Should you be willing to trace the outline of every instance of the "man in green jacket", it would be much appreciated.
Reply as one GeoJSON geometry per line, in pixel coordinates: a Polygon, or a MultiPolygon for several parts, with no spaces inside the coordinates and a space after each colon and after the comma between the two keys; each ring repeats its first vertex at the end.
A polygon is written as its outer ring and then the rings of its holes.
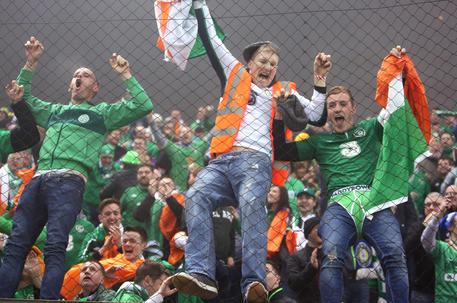
{"type": "Polygon", "coordinates": [[[59,299],[61,286],[64,275],[64,259],[69,233],[81,209],[85,184],[90,169],[96,165],[99,151],[107,133],[130,123],[146,115],[152,108],[152,103],[145,91],[131,74],[128,61],[119,55],[113,54],[109,61],[114,71],[119,74],[130,94],[130,98],[113,104],[101,103],[94,105],[90,102],[99,91],[99,85],[93,71],[85,67],[76,69],[68,89],[71,95],[69,104],[54,103],[43,101],[31,95],[31,81],[39,59],[44,51],[44,47],[34,36],[25,44],[26,62],[18,77],[17,82],[24,87],[24,99],[30,107],[37,124],[46,129],[46,135],[40,151],[37,172],[24,191],[14,218],[14,226],[10,240],[7,244],[7,252],[5,260],[0,270],[0,276],[5,277],[0,286],[0,297],[5,298],[12,297],[18,284],[26,255],[46,223],[48,234],[44,251],[46,263],[46,269],[40,295],[41,299],[59,299]]]}
{"type": "Polygon", "coordinates": [[[117,302],[136,302],[159,303],[163,302],[164,297],[174,294],[178,289],[171,289],[171,283],[170,274],[163,264],[148,260],[147,260],[137,269],[134,282],[124,282],[116,293],[112,301],[117,302]]]}

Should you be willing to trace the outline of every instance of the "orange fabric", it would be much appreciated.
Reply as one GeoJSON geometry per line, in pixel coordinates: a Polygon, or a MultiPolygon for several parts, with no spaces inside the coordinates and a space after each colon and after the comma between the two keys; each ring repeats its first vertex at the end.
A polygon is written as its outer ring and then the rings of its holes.
{"type": "MultiPolygon", "coordinates": [[[[116,257],[119,253],[119,247],[116,245],[118,244],[113,244],[109,250],[105,250],[102,255],[101,259],[107,259],[116,257]]],[[[106,235],[104,240],[106,243],[106,239],[111,236],[109,235],[110,234],[106,235]]]]}
{"type": "Polygon", "coordinates": [[[267,237],[267,258],[273,258],[280,250],[281,244],[285,236],[286,238],[286,245],[288,249],[289,253],[295,252],[296,240],[296,236],[288,233],[287,228],[289,213],[289,209],[282,209],[277,212],[272,221],[268,230],[267,237]]]}
{"type": "Polygon", "coordinates": [[[184,255],[184,251],[181,249],[177,247],[175,242],[178,237],[183,236],[183,231],[182,233],[178,233],[174,235],[170,241],[170,254],[168,258],[168,263],[172,264],[170,265],[175,265],[177,264],[183,259],[184,255]]]}
{"type": "Polygon", "coordinates": [[[297,242],[297,234],[291,230],[288,230],[286,236],[286,246],[288,250],[289,254],[291,254],[291,255],[296,252],[297,242]]]}
{"type": "Polygon", "coordinates": [[[16,173],[17,176],[21,178],[23,182],[18,190],[17,194],[14,198],[14,205],[10,212],[12,214],[15,212],[17,205],[22,194],[27,184],[30,182],[34,175],[36,167],[34,165],[32,168],[28,169],[21,170],[16,173]]]}
{"type": "Polygon", "coordinates": [[[377,76],[377,81],[376,102],[380,105],[385,108],[387,104],[388,96],[389,84],[395,77],[403,72],[403,78],[405,78],[404,88],[404,92],[409,104],[427,143],[429,143],[431,135],[430,114],[426,95],[425,88],[416,70],[412,61],[407,54],[399,58],[393,55],[389,55],[384,58],[377,76]]]}
{"type": "MultiPolygon", "coordinates": [[[[166,32],[169,15],[171,4],[170,2],[165,2],[159,1],[157,2],[160,7],[161,13],[159,17],[160,23],[160,31],[162,35],[166,35],[166,32]]],[[[156,45],[160,50],[164,52],[165,51],[165,47],[164,43],[162,39],[159,34],[156,45]]],[[[172,58],[172,55],[168,50],[166,55],[172,58]]]]}
{"type": "Polygon", "coordinates": [[[45,270],[45,264],[43,258],[44,258],[43,254],[40,249],[36,246],[34,245],[32,248],[32,249],[36,254],[38,258],[39,268],[41,273],[44,274],[45,270]]]}
{"type": "MultiPolygon", "coordinates": [[[[34,165],[32,168],[26,169],[21,170],[16,172],[16,176],[17,176],[22,179],[22,183],[18,190],[18,191],[13,199],[13,206],[9,211],[11,215],[13,215],[15,211],[20,198],[26,186],[30,181],[33,177],[35,172],[36,167],[34,165]]],[[[7,203],[0,203],[0,216],[7,212],[7,203]]]]}
{"type": "MultiPolygon", "coordinates": [[[[159,227],[166,240],[170,241],[175,234],[179,231],[177,219],[175,215],[169,206],[166,203],[164,207],[163,207],[159,222],[159,227]]],[[[172,195],[184,208],[185,202],[185,196],[180,193],[176,193],[172,195]]]]}
{"type": "Polygon", "coordinates": [[[234,129],[239,130],[249,99],[250,93],[251,80],[252,80],[250,75],[240,62],[238,63],[232,71],[227,82],[223,96],[218,108],[219,113],[216,118],[214,130],[216,131],[216,135],[212,138],[210,149],[211,155],[214,157],[220,154],[230,152],[236,139],[237,133],[231,135],[229,134],[218,134],[218,131],[225,129],[234,129]],[[220,114],[221,111],[227,108],[239,108],[243,110],[241,114],[232,113],[228,114],[220,114]],[[236,89],[231,97],[232,88],[236,89]],[[241,77],[237,78],[237,73],[238,74],[241,73],[241,77]]]}
{"type": "MultiPolygon", "coordinates": [[[[110,288],[117,284],[133,279],[135,276],[137,268],[144,262],[144,259],[140,259],[134,262],[130,262],[125,258],[123,254],[119,254],[115,257],[110,259],[101,260],[100,262],[106,271],[113,267],[119,268],[114,272],[110,278],[106,277],[104,281],[104,285],[106,288],[110,288]]],[[[70,268],[65,275],[61,291],[61,296],[67,300],[73,300],[81,290],[80,281],[80,270],[83,264],[82,262],[70,268]]]]}

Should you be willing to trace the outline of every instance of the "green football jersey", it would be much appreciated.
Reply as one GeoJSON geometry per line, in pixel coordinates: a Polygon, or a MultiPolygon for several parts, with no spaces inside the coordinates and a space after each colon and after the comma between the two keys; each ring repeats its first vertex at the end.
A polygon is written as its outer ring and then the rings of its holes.
{"type": "Polygon", "coordinates": [[[363,120],[344,133],[326,133],[314,135],[307,139],[296,143],[299,157],[299,160],[307,160],[316,159],[320,166],[320,170],[327,185],[330,194],[336,190],[342,188],[355,185],[371,185],[376,167],[382,140],[383,128],[375,118],[363,120]]]}
{"type": "Polygon", "coordinates": [[[457,244],[452,241],[446,242],[437,240],[435,248],[432,252],[432,256],[435,264],[435,303],[444,303],[453,302],[457,296],[457,244]]]}

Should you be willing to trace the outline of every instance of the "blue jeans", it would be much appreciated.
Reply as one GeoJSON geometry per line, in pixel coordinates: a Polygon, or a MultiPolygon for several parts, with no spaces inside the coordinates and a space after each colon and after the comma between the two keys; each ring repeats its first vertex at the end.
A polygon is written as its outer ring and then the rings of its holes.
{"type": "MultiPolygon", "coordinates": [[[[322,217],[319,228],[319,234],[323,241],[320,279],[321,301],[327,303],[338,303],[342,302],[343,294],[343,273],[344,261],[349,247],[354,244],[357,238],[356,228],[353,220],[343,207],[336,203],[329,206],[322,217]]],[[[363,238],[372,246],[375,248],[377,255],[381,262],[386,279],[387,302],[392,303],[400,302],[403,303],[408,302],[409,289],[407,268],[399,224],[390,209],[385,209],[374,214],[372,220],[365,219],[362,231],[363,238]]]]}
{"type": "Polygon", "coordinates": [[[24,190],[14,216],[12,233],[5,247],[6,255],[3,264],[0,269],[0,298],[9,298],[13,297],[21,277],[26,257],[41,231],[47,222],[47,237],[44,250],[45,260],[45,272],[40,293],[41,299],[60,299],[60,290],[65,272],[65,255],[69,234],[81,209],[84,186],[84,182],[82,178],[75,175],[64,175],[48,174],[34,177],[24,190]]]}
{"type": "Polygon", "coordinates": [[[212,211],[221,206],[239,206],[241,223],[242,239],[242,276],[241,285],[243,294],[251,282],[257,281],[264,282],[265,276],[266,249],[267,239],[267,214],[265,205],[267,196],[271,183],[271,160],[266,154],[259,152],[235,152],[222,155],[211,161],[207,167],[199,173],[195,184],[187,192],[185,212],[188,231],[188,240],[185,251],[186,270],[190,273],[196,273],[203,274],[215,281],[215,263],[216,265],[212,216],[212,211]]]}

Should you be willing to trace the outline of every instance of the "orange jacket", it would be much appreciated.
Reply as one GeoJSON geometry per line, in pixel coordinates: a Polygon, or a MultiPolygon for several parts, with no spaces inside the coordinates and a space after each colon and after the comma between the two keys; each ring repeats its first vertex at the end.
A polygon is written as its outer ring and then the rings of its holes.
{"type": "MultiPolygon", "coordinates": [[[[179,225],[176,217],[171,208],[166,203],[162,210],[159,221],[159,227],[162,233],[166,240],[170,241],[175,234],[179,231],[179,225]]],[[[172,196],[177,200],[180,205],[184,207],[185,203],[185,196],[180,193],[174,193],[172,196]]]]}
{"type": "MultiPolygon", "coordinates": [[[[103,285],[107,288],[110,288],[117,284],[133,279],[135,276],[137,268],[144,262],[144,259],[139,259],[134,262],[131,262],[126,259],[123,254],[118,254],[116,257],[99,261],[107,272],[112,266],[117,268],[110,277],[105,277],[103,285]]],[[[81,290],[80,281],[80,270],[83,264],[82,262],[69,269],[65,275],[61,291],[61,296],[67,300],[73,300],[81,290]]]]}
{"type": "Polygon", "coordinates": [[[289,254],[293,254],[296,250],[296,234],[292,231],[287,229],[288,222],[289,216],[289,209],[282,209],[276,213],[272,221],[268,230],[267,237],[267,257],[271,259],[279,252],[284,238],[289,254]]]}
{"type": "MultiPolygon", "coordinates": [[[[15,211],[20,198],[26,186],[30,181],[33,177],[35,172],[36,167],[34,165],[32,168],[26,169],[21,170],[16,172],[16,175],[22,179],[22,183],[18,190],[18,191],[13,200],[14,206],[9,210],[10,214],[14,214],[15,211]]],[[[4,214],[7,210],[7,202],[3,201],[3,200],[0,194],[0,216],[4,214]]]]}
{"type": "Polygon", "coordinates": [[[184,255],[184,250],[180,249],[181,248],[176,247],[176,239],[183,236],[187,235],[183,232],[179,232],[174,235],[170,241],[170,253],[168,259],[168,263],[175,266],[176,265],[183,259],[184,255]]]}
{"type": "MultiPolygon", "coordinates": [[[[248,71],[239,62],[233,69],[228,79],[222,99],[219,104],[218,109],[218,114],[216,118],[214,130],[215,134],[211,142],[210,151],[212,156],[214,157],[231,151],[237,136],[240,126],[245,114],[251,91],[251,86],[252,78],[248,71]]],[[[273,164],[273,181],[275,185],[283,186],[288,176],[289,168],[284,161],[281,165],[280,163],[273,164]]],[[[283,88],[287,91],[290,90],[296,90],[296,84],[292,82],[278,82],[272,85],[273,96],[283,88]]],[[[276,111],[275,102],[270,116],[270,130],[271,142],[273,142],[272,127],[273,121],[276,111]]],[[[291,139],[292,132],[290,132],[286,135],[291,139]]]]}

